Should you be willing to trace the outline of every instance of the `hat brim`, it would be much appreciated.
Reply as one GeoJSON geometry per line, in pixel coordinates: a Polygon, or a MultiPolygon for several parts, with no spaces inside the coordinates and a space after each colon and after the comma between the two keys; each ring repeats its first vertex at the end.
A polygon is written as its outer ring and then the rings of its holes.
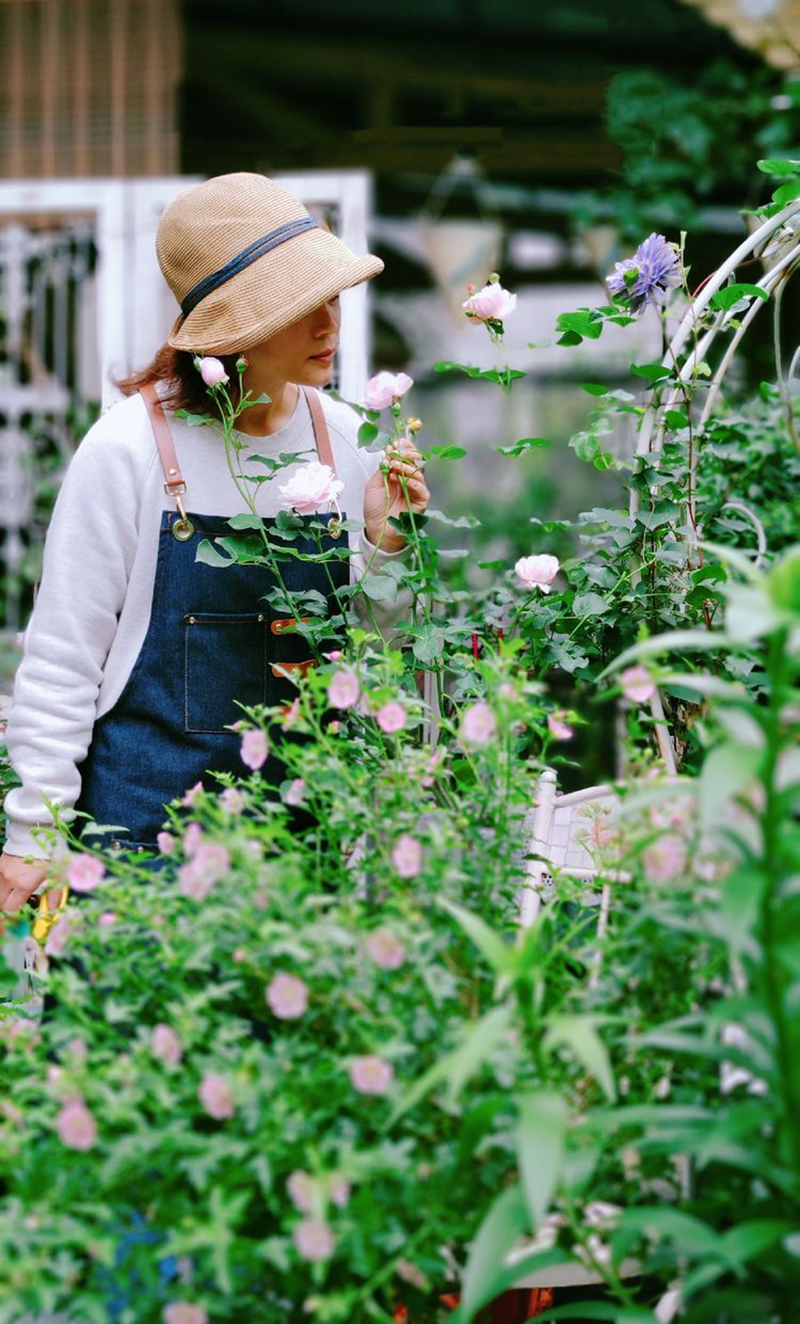
{"type": "Polygon", "coordinates": [[[201,301],[186,317],[178,316],[167,343],[176,349],[205,354],[226,354],[244,351],[271,338],[338,294],[378,275],[384,268],[383,260],[373,255],[356,256],[332,233],[320,228],[301,234],[272,250],[242,270],[201,301]]]}

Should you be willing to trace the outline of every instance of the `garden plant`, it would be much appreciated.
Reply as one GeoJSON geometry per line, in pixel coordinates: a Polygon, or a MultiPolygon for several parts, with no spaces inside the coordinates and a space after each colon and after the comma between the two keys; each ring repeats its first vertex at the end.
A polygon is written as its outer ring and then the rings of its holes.
{"type": "MultiPolygon", "coordinates": [[[[625,476],[626,505],[581,516],[581,549],[560,563],[550,548],[561,522],[532,522],[529,553],[473,582],[462,558],[443,555],[434,533],[445,515],[401,516],[409,554],[339,592],[340,619],[322,621],[325,601],[276,588],[269,605],[296,619],[314,661],[290,706],[241,710],[242,779],[209,776],[168,807],[157,863],[93,848],[91,822],[58,820],[51,882],[69,883],[70,900],[36,939],[27,918],[8,919],[0,1042],[0,1324],[56,1310],[76,1321],[164,1324],[308,1319],[326,1324],[477,1319],[503,1290],[573,1264],[593,1287],[580,1303],[558,1294],[541,1319],[607,1319],[639,1324],[791,1324],[800,1292],[800,832],[800,578],[796,491],[800,465],[793,357],[781,346],[781,294],[799,259],[800,162],[766,161],[779,186],[757,233],[694,295],[686,248],[653,234],[610,275],[607,304],[562,314],[557,330],[564,349],[645,315],[663,321],[664,360],[631,366],[642,394],[589,383],[591,422],[570,444],[585,463],[625,476]],[[575,733],[617,703],[622,754],[613,810],[586,819],[585,840],[612,900],[603,937],[586,884],[559,873],[532,926],[519,925],[532,848],[526,826],[542,768],[566,766],[575,733]],[[725,394],[724,373],[757,312],[774,319],[777,375],[743,400],[725,394]],[[354,596],[402,605],[402,630],[387,641],[351,608],[354,596]],[[626,460],[614,445],[615,417],[635,417],[638,453],[626,460]],[[763,278],[738,282],[737,265],[754,254],[763,260],[763,278]],[[284,763],[277,786],[260,774],[271,749],[284,763]],[[554,697],[566,672],[575,699],[567,710],[554,697]],[[29,971],[22,983],[13,958],[23,942],[29,971]]],[[[222,574],[233,560],[263,558],[276,573],[294,556],[295,512],[336,496],[328,476],[308,465],[302,486],[233,436],[238,411],[224,374],[199,359],[231,468],[252,513],[232,519],[231,536],[197,551],[222,574]],[[251,495],[263,481],[283,483],[286,513],[262,522],[251,495]]],[[[504,323],[516,299],[494,278],[465,299],[465,314],[496,343],[497,367],[436,364],[510,391],[521,374],[503,360],[504,323]]],[[[362,403],[361,444],[377,448],[425,428],[405,411],[411,378],[378,373],[362,403]]],[[[500,438],[508,464],[540,442],[500,438]]],[[[459,448],[422,448],[432,462],[457,463],[459,448]]]]}

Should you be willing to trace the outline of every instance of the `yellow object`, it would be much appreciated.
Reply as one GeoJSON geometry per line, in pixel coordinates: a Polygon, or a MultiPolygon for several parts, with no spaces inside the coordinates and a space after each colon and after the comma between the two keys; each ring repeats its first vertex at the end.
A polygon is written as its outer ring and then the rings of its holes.
{"type": "Polygon", "coordinates": [[[36,918],[33,925],[32,934],[37,941],[43,941],[59,915],[66,906],[69,894],[69,885],[63,884],[62,895],[55,910],[50,910],[47,890],[40,895],[36,918]]]}

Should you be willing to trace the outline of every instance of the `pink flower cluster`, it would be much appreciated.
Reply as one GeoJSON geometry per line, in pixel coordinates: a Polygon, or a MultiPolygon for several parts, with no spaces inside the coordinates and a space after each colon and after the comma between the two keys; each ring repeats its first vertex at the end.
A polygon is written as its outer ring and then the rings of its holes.
{"type": "Polygon", "coordinates": [[[388,970],[394,970],[400,968],[406,960],[406,951],[402,943],[390,929],[380,928],[370,932],[365,944],[367,952],[371,960],[379,967],[388,970]]]}
{"type": "Polygon", "coordinates": [[[422,846],[420,841],[408,834],[403,833],[398,839],[392,851],[392,862],[395,870],[401,878],[408,879],[415,877],[420,871],[422,864],[422,846]]]}
{"type": "Polygon", "coordinates": [[[241,739],[240,756],[245,765],[255,771],[262,767],[267,758],[269,751],[266,735],[259,729],[246,731],[241,739]]]}
{"type": "Polygon", "coordinates": [[[386,1095],[390,1091],[394,1078],[394,1069],[392,1065],[377,1055],[372,1054],[355,1058],[350,1064],[349,1069],[350,1078],[354,1087],[359,1093],[378,1096],[386,1095]]]}
{"type": "Polygon", "coordinates": [[[332,707],[342,710],[354,707],[360,697],[360,685],[357,675],[349,670],[338,670],[332,677],[327,690],[328,700],[332,707]]]}
{"type": "Polygon", "coordinates": [[[67,880],[71,888],[78,892],[93,892],[105,876],[105,867],[100,859],[87,853],[83,853],[72,857],[67,869],[67,880]]]}
{"type": "Polygon", "coordinates": [[[235,1106],[232,1093],[226,1080],[217,1073],[207,1073],[203,1078],[198,1089],[198,1097],[205,1111],[216,1120],[225,1120],[233,1117],[235,1113],[235,1106]]]}
{"type": "Polygon", "coordinates": [[[178,872],[179,885],[183,894],[193,900],[200,902],[206,898],[213,886],[229,872],[230,866],[229,852],[221,843],[211,842],[202,842],[197,847],[191,859],[181,866],[178,872]]]}
{"type": "Polygon", "coordinates": [[[490,707],[484,701],[479,701],[465,710],[462,716],[460,728],[460,737],[462,744],[480,747],[490,743],[496,733],[496,719],[490,707]]]}
{"type": "Polygon", "coordinates": [[[281,971],[274,976],[266,990],[265,999],[276,1017],[287,1020],[300,1018],[306,1012],[308,999],[308,989],[303,980],[296,976],[281,971]]]}
{"type": "Polygon", "coordinates": [[[55,1124],[62,1143],[65,1147],[82,1151],[90,1150],[97,1140],[97,1124],[92,1114],[80,1097],[72,1097],[65,1102],[57,1116],[55,1124]]]}

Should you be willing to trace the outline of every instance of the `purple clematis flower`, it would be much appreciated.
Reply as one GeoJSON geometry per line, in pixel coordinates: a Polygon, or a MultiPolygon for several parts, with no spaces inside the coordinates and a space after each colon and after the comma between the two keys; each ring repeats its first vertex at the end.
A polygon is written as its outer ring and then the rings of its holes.
{"type": "Polygon", "coordinates": [[[616,263],[614,269],[607,278],[607,285],[612,297],[628,297],[632,312],[641,313],[652,303],[656,303],[665,290],[681,283],[680,257],[674,246],[668,243],[663,235],[652,233],[640,245],[632,257],[616,263]]]}

